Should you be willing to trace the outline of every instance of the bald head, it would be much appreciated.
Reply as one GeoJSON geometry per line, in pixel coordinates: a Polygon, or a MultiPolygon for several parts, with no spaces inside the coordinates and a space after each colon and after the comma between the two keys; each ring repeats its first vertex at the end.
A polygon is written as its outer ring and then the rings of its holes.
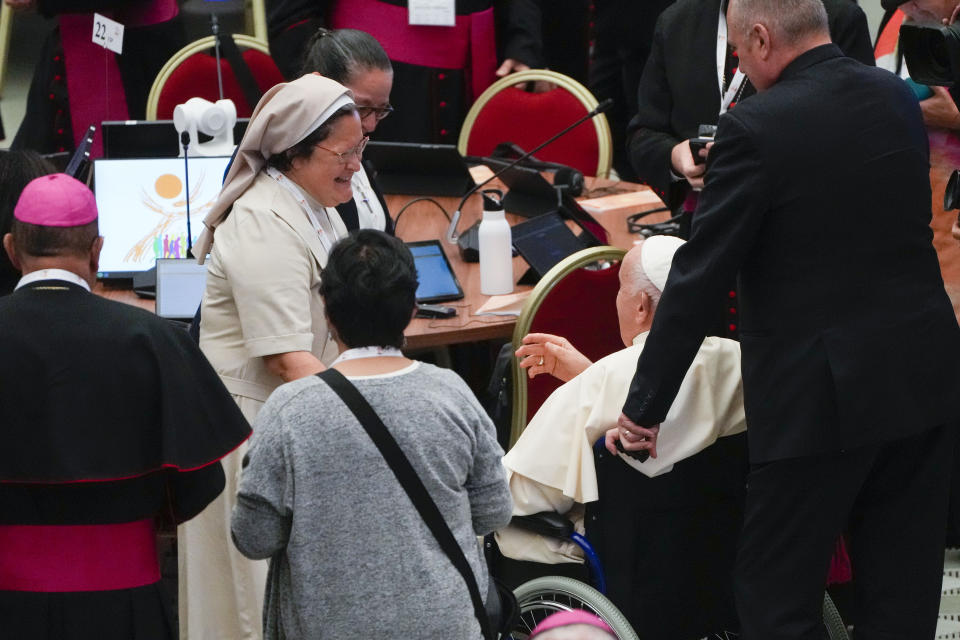
{"type": "Polygon", "coordinates": [[[794,60],[806,51],[831,42],[826,13],[822,0],[730,0],[727,10],[728,42],[737,52],[740,70],[746,75],[757,91],[765,91],[778,81],[783,70],[794,60]]]}
{"type": "Polygon", "coordinates": [[[780,36],[785,44],[800,44],[812,36],[830,35],[827,14],[822,0],[730,0],[728,7],[728,26],[747,32],[754,23],[764,23],[774,36],[780,36]]]}

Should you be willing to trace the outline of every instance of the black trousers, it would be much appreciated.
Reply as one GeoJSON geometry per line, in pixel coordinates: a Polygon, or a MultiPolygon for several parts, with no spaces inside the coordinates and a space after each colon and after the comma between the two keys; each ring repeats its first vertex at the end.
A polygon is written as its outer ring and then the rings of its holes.
{"type": "Polygon", "coordinates": [[[941,590],[944,542],[956,428],[952,425],[938,427],[899,441],[830,455],[781,460],[752,466],[748,479],[745,519],[737,556],[735,595],[744,640],[820,640],[821,601],[829,563],[838,534],[848,529],[854,580],[854,622],[857,640],[921,640],[934,638],[941,590]]]}

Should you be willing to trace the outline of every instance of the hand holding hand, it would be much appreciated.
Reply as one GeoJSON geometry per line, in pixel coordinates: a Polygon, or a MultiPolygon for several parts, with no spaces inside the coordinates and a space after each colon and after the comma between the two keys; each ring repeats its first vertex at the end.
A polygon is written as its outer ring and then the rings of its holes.
{"type": "MultiPolygon", "coordinates": [[[[651,458],[657,458],[657,452],[656,445],[660,426],[656,425],[649,427],[641,427],[628,418],[625,414],[622,414],[618,420],[618,425],[616,429],[619,433],[619,438],[625,450],[630,451],[635,451],[648,450],[651,458]]],[[[607,436],[609,440],[609,430],[607,436]]]]}
{"type": "Polygon", "coordinates": [[[514,354],[521,359],[519,366],[527,370],[528,375],[531,379],[542,373],[547,373],[565,382],[575,377],[592,364],[590,360],[576,349],[569,341],[564,338],[550,334],[532,333],[525,336],[522,340],[523,344],[514,354]]]}
{"type": "MultiPolygon", "coordinates": [[[[671,163],[674,171],[679,175],[684,176],[694,189],[702,189],[704,185],[703,175],[706,169],[706,164],[695,164],[688,140],[682,140],[671,150],[671,163]]],[[[701,156],[706,158],[712,143],[710,143],[707,148],[701,152],[701,156]]]]}

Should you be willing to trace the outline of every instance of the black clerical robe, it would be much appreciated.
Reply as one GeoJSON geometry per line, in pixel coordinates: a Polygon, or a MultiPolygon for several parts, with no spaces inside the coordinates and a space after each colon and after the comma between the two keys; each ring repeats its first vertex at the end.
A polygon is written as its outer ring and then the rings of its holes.
{"type": "Polygon", "coordinates": [[[218,461],[247,438],[251,429],[211,367],[187,334],[142,310],[95,296],[76,284],[52,279],[30,283],[0,300],[0,429],[4,445],[0,450],[0,615],[3,637],[27,639],[175,638],[176,632],[160,590],[154,528],[183,521],[197,514],[222,491],[225,476],[218,461]]]}

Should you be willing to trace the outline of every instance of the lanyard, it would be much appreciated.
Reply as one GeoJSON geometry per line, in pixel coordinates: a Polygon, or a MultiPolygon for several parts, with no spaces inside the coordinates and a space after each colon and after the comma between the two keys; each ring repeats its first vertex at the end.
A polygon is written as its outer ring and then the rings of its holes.
{"type": "Polygon", "coordinates": [[[306,214],[316,232],[325,251],[329,253],[332,246],[338,239],[335,228],[328,214],[324,207],[324,211],[330,230],[330,234],[324,231],[317,217],[315,210],[307,201],[299,187],[279,171],[272,167],[268,167],[266,171],[269,176],[275,180],[291,194],[301,207],[306,214]],[[333,241],[330,240],[329,235],[333,235],[333,241]]]}
{"type": "Polygon", "coordinates": [[[400,349],[388,346],[365,346],[367,347],[352,348],[342,352],[339,356],[330,366],[330,368],[341,362],[360,359],[379,357],[404,357],[400,349]]]}
{"type": "Polygon", "coordinates": [[[740,91],[746,78],[738,66],[729,87],[726,87],[725,74],[728,45],[728,28],[723,3],[721,3],[718,21],[717,50],[717,65],[718,83],[721,95],[720,114],[726,113],[740,91]]]}

